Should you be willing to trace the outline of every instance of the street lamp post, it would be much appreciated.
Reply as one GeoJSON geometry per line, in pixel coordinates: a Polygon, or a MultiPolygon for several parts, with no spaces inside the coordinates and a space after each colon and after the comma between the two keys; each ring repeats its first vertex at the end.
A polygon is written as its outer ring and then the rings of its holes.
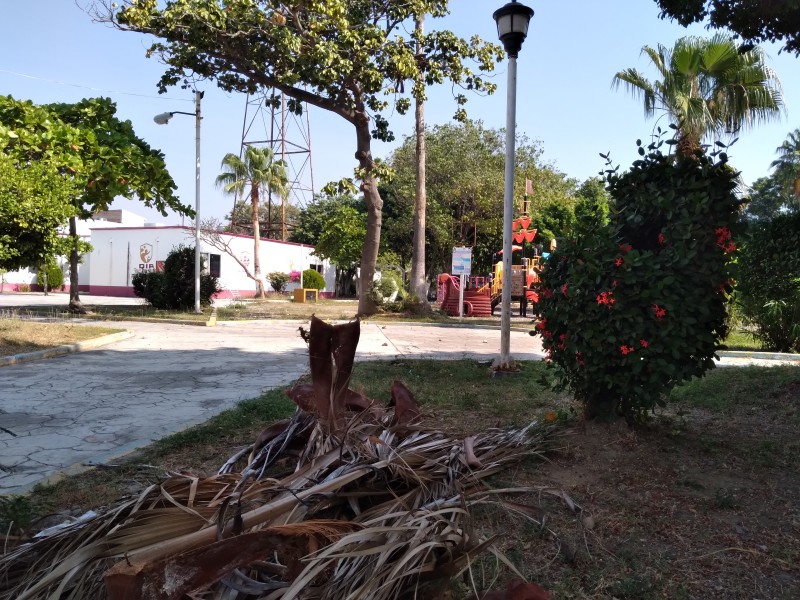
{"type": "Polygon", "coordinates": [[[512,254],[512,231],[515,154],[516,103],[517,67],[516,60],[520,49],[527,35],[529,22],[535,12],[530,8],[513,0],[494,12],[493,17],[497,24],[498,36],[508,55],[506,143],[505,166],[502,269],[503,277],[501,303],[501,340],[500,357],[495,361],[494,368],[500,370],[509,370],[513,364],[510,353],[511,303],[512,279],[511,274],[512,254]]]}
{"type": "Polygon", "coordinates": [[[194,307],[195,313],[201,314],[200,296],[201,257],[200,252],[200,177],[201,155],[201,100],[203,96],[203,92],[195,91],[195,102],[196,112],[173,111],[159,114],[154,117],[155,124],[163,125],[167,124],[172,117],[176,114],[195,116],[196,122],[196,139],[195,202],[195,266],[194,273],[195,303],[194,307]]]}

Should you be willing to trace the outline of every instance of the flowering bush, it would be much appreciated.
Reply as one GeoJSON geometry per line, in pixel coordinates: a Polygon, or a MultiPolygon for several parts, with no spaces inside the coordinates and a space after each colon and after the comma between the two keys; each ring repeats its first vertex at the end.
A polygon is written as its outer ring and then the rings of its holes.
{"type": "Polygon", "coordinates": [[[736,227],[739,202],[734,193],[738,174],[728,165],[724,152],[682,160],[660,153],[661,141],[644,148],[639,144],[640,159],[626,172],[606,171],[606,180],[615,208],[610,224],[583,231],[579,238],[565,241],[547,262],[541,278],[537,309],[540,319],[538,330],[551,363],[558,368],[559,382],[585,404],[587,417],[622,414],[630,424],[639,422],[658,405],[662,405],[671,387],[713,367],[715,353],[726,333],[726,310],[730,292],[728,268],[736,249],[732,234],[736,227]]]}
{"type": "Polygon", "coordinates": [[[289,274],[289,282],[294,283],[299,283],[301,278],[301,274],[300,271],[296,270],[292,270],[289,274]]]}

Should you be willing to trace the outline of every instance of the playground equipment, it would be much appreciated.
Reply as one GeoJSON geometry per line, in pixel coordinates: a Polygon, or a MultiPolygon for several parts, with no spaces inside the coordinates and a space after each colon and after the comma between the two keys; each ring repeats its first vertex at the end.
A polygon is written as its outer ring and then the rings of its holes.
{"type": "MultiPolygon", "coordinates": [[[[527,302],[538,302],[538,295],[531,288],[532,284],[538,283],[541,266],[541,257],[537,256],[532,258],[524,258],[522,265],[511,265],[511,301],[520,301],[520,316],[527,316],[527,302]]],[[[504,275],[502,261],[498,261],[494,266],[491,287],[491,312],[501,302],[504,275]]]]}
{"type": "MultiPolygon", "coordinates": [[[[490,291],[488,283],[483,283],[479,288],[474,285],[487,278],[477,277],[470,279],[471,289],[464,289],[464,305],[463,315],[467,317],[486,317],[491,316],[492,310],[490,291]]],[[[438,288],[441,292],[441,307],[448,315],[459,316],[460,279],[447,273],[438,275],[438,288]]]]}

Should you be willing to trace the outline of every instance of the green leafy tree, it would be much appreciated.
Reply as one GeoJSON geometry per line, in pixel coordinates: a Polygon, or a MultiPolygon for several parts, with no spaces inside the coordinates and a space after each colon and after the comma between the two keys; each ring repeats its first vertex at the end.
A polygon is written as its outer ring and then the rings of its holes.
{"type": "Polygon", "coordinates": [[[775,150],[780,157],[772,162],[770,167],[775,169],[774,174],[775,179],[780,183],[786,192],[792,194],[796,202],[800,203],[800,129],[797,129],[788,135],[787,139],[775,150]]]}
{"type": "Polygon", "coordinates": [[[727,333],[727,307],[731,291],[730,267],[737,250],[735,238],[740,202],[735,193],[739,174],[728,164],[725,152],[712,156],[701,153],[692,160],[662,154],[659,143],[651,144],[629,170],[621,174],[609,169],[606,180],[615,208],[609,225],[579,232],[578,236],[560,243],[558,252],[545,263],[538,292],[539,334],[562,383],[584,404],[588,417],[621,414],[631,423],[640,423],[650,411],[663,404],[671,387],[714,368],[714,357],[727,333]]]}
{"type": "MultiPolygon", "coordinates": [[[[485,128],[481,122],[469,122],[435,126],[426,131],[426,186],[427,206],[426,229],[426,271],[432,274],[450,271],[453,246],[473,246],[473,272],[489,273],[492,257],[502,246],[503,193],[505,148],[503,131],[485,128]]],[[[528,211],[536,227],[541,227],[551,205],[571,206],[573,202],[574,182],[543,161],[541,146],[520,135],[517,142],[516,189],[524,190],[524,179],[531,179],[534,191],[528,211]]],[[[385,185],[385,193],[391,214],[387,215],[387,246],[407,261],[411,254],[408,232],[412,229],[413,210],[416,186],[415,163],[415,138],[411,136],[390,156],[389,163],[396,173],[392,182],[385,185]]],[[[522,211],[522,203],[518,193],[517,211],[522,211]]],[[[566,235],[568,231],[558,230],[557,235],[566,235]]]]}
{"type": "Polygon", "coordinates": [[[796,198],[787,192],[782,182],[774,176],[759,178],[753,183],[748,194],[745,198],[746,204],[743,215],[746,220],[751,223],[761,224],[769,221],[780,214],[797,210],[796,198]]]}
{"type": "Polygon", "coordinates": [[[243,158],[231,153],[225,154],[221,164],[223,171],[216,179],[216,184],[229,194],[238,195],[248,188],[251,205],[251,221],[254,245],[253,274],[256,286],[256,298],[262,298],[266,296],[260,263],[260,220],[259,211],[261,194],[266,192],[271,198],[272,193],[277,193],[283,196],[287,193],[287,183],[286,166],[283,161],[275,160],[273,150],[263,147],[247,146],[243,158]]]}
{"type": "Polygon", "coordinates": [[[655,0],[662,11],[660,17],[674,19],[684,26],[707,19],[712,27],[729,29],[747,40],[754,42],[784,42],[784,50],[800,55],[800,4],[794,1],[734,0],[655,0]]]}
{"type": "Polygon", "coordinates": [[[75,211],[72,202],[81,189],[81,181],[75,175],[81,164],[78,145],[82,139],[82,132],[53,117],[48,109],[8,96],[0,97],[0,217],[0,258],[3,268],[13,270],[23,267],[40,265],[59,251],[59,229],[75,211]]]}
{"type": "MultiPolygon", "coordinates": [[[[354,126],[358,181],[367,205],[368,224],[361,255],[362,287],[359,299],[359,314],[372,314],[376,309],[368,295],[379,251],[383,202],[378,190],[378,179],[389,174],[384,165],[372,157],[372,138],[388,141],[394,138],[384,112],[394,110],[402,114],[410,108],[411,101],[404,93],[405,81],[424,81],[426,86],[444,82],[478,92],[492,92],[495,86],[468,67],[473,60],[481,71],[491,70],[503,54],[499,46],[478,39],[462,40],[447,30],[404,36],[404,29],[413,18],[428,15],[439,18],[448,12],[448,0],[340,0],[314,1],[300,0],[270,1],[168,0],[160,4],[150,0],[96,0],[96,17],[121,29],[153,35],[160,40],[149,50],[170,65],[159,83],[161,89],[196,78],[213,78],[223,90],[253,92],[260,88],[274,88],[289,97],[288,109],[300,114],[304,102],[340,116],[354,126]]],[[[458,93],[456,117],[464,118],[465,95],[458,93]]],[[[425,86],[413,85],[410,92],[418,98],[425,93],[425,86]]],[[[355,190],[352,180],[341,182],[343,189],[355,190]]]]}
{"type": "Polygon", "coordinates": [[[598,177],[588,179],[581,184],[576,192],[575,216],[578,223],[589,227],[604,226],[609,222],[611,209],[610,204],[611,198],[605,188],[605,181],[598,177]]]}
{"type": "Polygon", "coordinates": [[[70,251],[70,311],[84,312],[78,292],[78,268],[80,249],[76,218],[89,218],[98,211],[107,210],[116,197],[136,198],[146,206],[158,209],[165,217],[169,208],[181,214],[193,215],[195,211],[181,203],[174,193],[176,186],[166,167],[163,154],[136,135],[130,121],[116,118],[116,104],[107,98],[91,98],[72,104],[52,104],[44,107],[53,118],[79,131],[81,138],[74,143],[77,162],[71,175],[80,185],[80,191],[73,199],[74,215],[70,217],[70,236],[72,243],[70,251]]]}
{"type": "Polygon", "coordinates": [[[707,135],[736,134],[739,130],[780,117],[783,107],[781,85],[774,71],[767,66],[764,52],[758,46],[743,50],[729,35],[717,34],[711,38],[685,37],[678,40],[671,50],[660,44],[655,48],[644,46],[641,52],[648,56],[660,79],[650,81],[638,70],[631,68],[616,73],[612,82],[613,87],[624,85],[630,93],[643,100],[645,114],[650,117],[658,111],[666,112],[679,132],[677,144],[678,153],[690,157],[700,148],[701,140],[707,135]]]}
{"type": "Polygon", "coordinates": [[[317,245],[319,239],[329,224],[336,216],[341,207],[350,207],[361,213],[366,214],[366,207],[363,200],[347,195],[340,195],[330,196],[322,195],[315,197],[314,201],[301,210],[298,221],[290,241],[310,245],[317,245]]]}
{"type": "Polygon", "coordinates": [[[756,335],[765,350],[788,352],[800,352],[800,212],[775,216],[768,222],[759,226],[745,243],[738,261],[736,274],[737,280],[736,297],[744,319],[756,326],[756,335]]]}
{"type": "Polygon", "coordinates": [[[41,264],[57,254],[60,248],[59,230],[74,212],[72,200],[78,191],[73,179],[62,176],[50,162],[45,160],[25,163],[20,163],[0,151],[0,268],[9,271],[41,264]]]}

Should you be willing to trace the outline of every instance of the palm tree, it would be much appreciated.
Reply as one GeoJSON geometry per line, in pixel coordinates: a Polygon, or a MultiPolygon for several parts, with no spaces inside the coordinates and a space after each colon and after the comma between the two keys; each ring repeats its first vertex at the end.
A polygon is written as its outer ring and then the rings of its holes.
{"type": "Polygon", "coordinates": [[[280,160],[274,160],[274,154],[271,149],[247,146],[243,158],[231,153],[226,154],[221,163],[222,172],[216,179],[216,185],[229,194],[234,195],[241,193],[248,187],[251,204],[251,217],[254,243],[253,274],[256,284],[256,297],[265,298],[265,287],[261,272],[259,246],[260,235],[259,218],[259,202],[262,191],[286,194],[288,182],[285,163],[280,160]]]}
{"type": "Polygon", "coordinates": [[[700,147],[701,140],[708,135],[736,134],[741,129],[778,117],[783,109],[782,88],[775,72],[766,65],[764,52],[756,46],[737,46],[733,38],[723,34],[718,34],[709,39],[690,36],[679,39],[671,50],[660,44],[655,48],[644,46],[641,53],[646,54],[659,73],[660,80],[649,81],[642,73],[632,68],[616,73],[612,82],[614,89],[622,84],[635,96],[643,99],[645,114],[651,117],[657,110],[666,112],[678,128],[678,154],[691,157],[700,147]]]}
{"type": "Polygon", "coordinates": [[[775,151],[780,157],[771,163],[770,167],[775,169],[774,177],[780,184],[783,188],[793,194],[796,201],[800,201],[800,127],[789,134],[787,138],[775,151]]]}

